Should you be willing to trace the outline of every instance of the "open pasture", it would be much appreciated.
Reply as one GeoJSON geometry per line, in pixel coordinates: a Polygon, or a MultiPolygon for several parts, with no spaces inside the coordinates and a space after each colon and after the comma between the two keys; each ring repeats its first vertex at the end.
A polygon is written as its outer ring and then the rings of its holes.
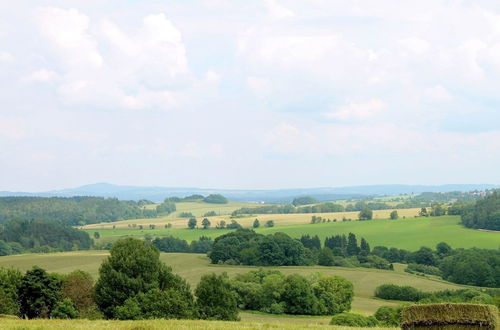
{"type": "MultiPolygon", "coordinates": [[[[400,285],[411,285],[421,290],[430,291],[461,288],[461,286],[446,282],[429,279],[405,273],[399,270],[389,271],[373,269],[314,266],[294,266],[292,267],[269,267],[273,269],[277,269],[287,274],[295,273],[305,275],[317,272],[329,275],[338,275],[346,278],[354,284],[355,296],[352,307],[354,311],[366,314],[372,313],[379,307],[385,305],[392,305],[392,303],[372,298],[376,287],[382,284],[390,283],[400,285]]],[[[76,269],[87,271],[97,278],[99,266],[108,255],[107,251],[80,251],[76,252],[69,252],[46,254],[30,254],[0,257],[0,267],[11,267],[18,268],[24,271],[36,265],[46,269],[51,272],[68,273],[76,269]]],[[[198,282],[202,275],[210,272],[221,273],[225,272],[231,276],[237,273],[246,272],[259,267],[251,266],[210,265],[208,257],[201,254],[175,253],[161,253],[161,260],[172,267],[173,271],[184,278],[194,287],[198,282]]]]}
{"type": "MultiPolygon", "coordinates": [[[[410,218],[395,220],[380,219],[368,221],[357,221],[335,222],[316,224],[286,225],[285,217],[294,215],[269,215],[256,217],[261,221],[261,228],[255,230],[263,234],[270,234],[276,232],[283,232],[298,239],[302,234],[318,235],[322,241],[327,236],[352,232],[359,237],[365,237],[372,247],[379,245],[390,247],[394,247],[411,250],[417,250],[422,246],[435,247],[438,242],[446,242],[454,248],[468,248],[472,247],[496,249],[500,246],[500,233],[473,230],[463,227],[458,216],[427,217],[410,218]],[[276,227],[268,228],[262,227],[266,219],[273,219],[276,227]]],[[[231,230],[207,229],[186,229],[187,220],[183,219],[183,227],[167,229],[158,225],[155,229],[149,229],[146,225],[143,230],[135,228],[121,227],[108,229],[98,227],[85,230],[91,235],[97,231],[100,235],[100,241],[113,241],[128,236],[141,238],[150,233],[154,237],[169,235],[191,241],[197,239],[202,235],[214,238],[231,230]]],[[[236,219],[240,224],[245,225],[244,219],[236,219]]]]}

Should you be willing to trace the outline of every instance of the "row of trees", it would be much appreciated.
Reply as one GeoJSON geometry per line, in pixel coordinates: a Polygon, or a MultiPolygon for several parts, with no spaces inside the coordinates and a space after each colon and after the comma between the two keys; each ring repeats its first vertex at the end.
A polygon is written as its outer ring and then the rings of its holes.
{"type": "Polygon", "coordinates": [[[89,274],[79,271],[72,273],[67,276],[46,273],[43,269],[35,267],[22,275],[19,271],[10,269],[0,269],[0,314],[17,315],[24,318],[82,318],[133,319],[205,319],[238,320],[237,295],[229,286],[226,276],[211,274],[202,277],[193,294],[188,283],[180,277],[172,273],[171,269],[159,261],[159,251],[153,246],[145,242],[129,238],[117,242],[100,268],[98,281],[94,284],[92,278],[89,274]]]}
{"type": "Polygon", "coordinates": [[[0,225],[0,256],[4,255],[15,254],[26,252],[52,252],[78,250],[85,250],[90,248],[93,243],[88,233],[71,227],[62,225],[58,223],[39,220],[25,220],[16,219],[7,221],[4,225],[0,225]]]}
{"type": "MultiPolygon", "coordinates": [[[[215,228],[218,229],[240,229],[244,228],[235,220],[231,220],[228,224],[225,220],[221,220],[217,222],[215,228]]],[[[198,223],[197,218],[193,217],[188,220],[187,227],[190,229],[194,229],[198,227],[198,223]]],[[[212,223],[208,218],[204,218],[201,222],[202,229],[211,229],[212,223]]],[[[274,220],[267,220],[264,225],[266,227],[274,227],[274,220]]],[[[252,225],[253,228],[260,228],[260,221],[257,219],[255,219],[252,225]]]]}
{"type": "Polygon", "coordinates": [[[444,290],[440,291],[428,292],[417,289],[411,286],[402,286],[391,284],[383,284],[385,285],[378,286],[375,291],[375,297],[387,300],[391,300],[406,301],[424,303],[440,303],[444,302],[461,303],[491,304],[493,305],[500,304],[500,291],[491,289],[481,291],[473,289],[444,290]]]}
{"type": "Polygon", "coordinates": [[[171,236],[166,236],[168,237],[156,238],[151,242],[159,251],[164,252],[200,253],[206,253],[212,249],[213,241],[210,237],[202,236],[197,240],[193,240],[190,244],[185,240],[171,236]]]}
{"type": "Polygon", "coordinates": [[[246,273],[238,274],[233,278],[229,280],[230,287],[238,294],[238,307],[247,310],[257,310],[268,313],[279,314],[285,313],[290,314],[313,315],[333,315],[350,310],[353,296],[353,284],[342,277],[317,275],[306,277],[296,274],[286,276],[277,270],[264,270],[260,269],[246,273]]]}

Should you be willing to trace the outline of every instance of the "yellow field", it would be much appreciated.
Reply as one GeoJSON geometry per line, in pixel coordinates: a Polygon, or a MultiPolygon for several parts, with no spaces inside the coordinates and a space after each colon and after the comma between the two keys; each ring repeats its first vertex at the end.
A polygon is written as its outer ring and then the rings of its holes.
{"type": "MultiPolygon", "coordinates": [[[[135,321],[116,321],[100,320],[96,321],[82,320],[59,320],[51,319],[25,320],[0,317],[0,324],[2,329],[101,329],[118,329],[116,330],[149,329],[153,330],[160,329],[253,329],[318,329],[347,330],[360,330],[366,328],[357,328],[338,326],[330,326],[305,322],[286,322],[282,317],[280,321],[259,322],[245,321],[243,316],[241,322],[208,321],[192,320],[157,320],[135,321]]],[[[397,329],[395,328],[369,328],[374,330],[389,329],[397,329]]],[[[300,318],[290,318],[297,321],[300,318]]]]}
{"type": "MultiPolygon", "coordinates": [[[[179,212],[190,212],[195,215],[200,214],[202,215],[211,210],[218,211],[213,208],[209,210],[206,203],[177,203],[178,211],[168,216],[156,218],[126,220],[114,222],[88,225],[81,227],[83,229],[107,229],[115,227],[118,228],[127,228],[132,224],[148,226],[150,224],[155,224],[158,228],[163,227],[168,223],[172,223],[172,228],[186,228],[188,219],[178,217],[179,212]]],[[[310,223],[312,215],[320,216],[327,219],[341,221],[344,217],[348,219],[357,220],[359,212],[354,212],[311,213],[287,214],[261,214],[236,218],[236,221],[245,227],[250,227],[256,218],[263,224],[266,220],[273,220],[277,226],[297,225],[310,223]]],[[[248,203],[242,203],[230,202],[227,207],[226,211],[232,210],[225,215],[208,217],[213,227],[221,220],[225,220],[228,224],[231,220],[229,213],[242,206],[236,207],[236,204],[244,204],[248,207],[248,203]]],[[[419,208],[413,208],[409,209],[397,209],[400,218],[406,217],[411,218],[417,215],[420,210],[419,208]]],[[[373,219],[387,219],[393,210],[377,210],[373,211],[373,219]]],[[[216,204],[207,204],[210,205],[218,205],[216,204]]]]}

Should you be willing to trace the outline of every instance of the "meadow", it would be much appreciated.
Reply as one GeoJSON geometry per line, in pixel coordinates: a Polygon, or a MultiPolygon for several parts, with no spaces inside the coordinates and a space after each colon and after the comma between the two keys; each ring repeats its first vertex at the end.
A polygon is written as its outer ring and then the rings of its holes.
{"type": "MultiPolygon", "coordinates": [[[[233,329],[237,328],[242,329],[324,329],[326,328],[334,330],[359,330],[367,328],[336,326],[330,326],[326,327],[325,323],[303,322],[283,322],[284,317],[279,320],[262,320],[257,322],[253,320],[245,321],[242,317],[242,322],[212,321],[188,320],[158,320],[136,321],[126,321],[104,320],[94,321],[77,319],[77,320],[34,319],[27,320],[4,318],[0,318],[0,322],[3,329],[93,329],[133,330],[142,329],[146,330],[173,329],[194,329],[198,330],[217,329],[233,329]]],[[[387,328],[377,327],[369,329],[377,330],[396,329],[398,328],[387,328]]],[[[298,317],[293,319],[300,320],[298,317]]]]}
{"type": "MultiPolygon", "coordinates": [[[[431,291],[462,288],[462,286],[434,279],[421,277],[403,272],[403,267],[396,264],[396,271],[391,271],[363,268],[354,268],[311,266],[267,267],[271,269],[277,269],[286,274],[296,273],[306,275],[318,272],[327,275],[338,275],[346,278],[353,283],[355,295],[352,307],[353,311],[365,314],[373,314],[378,307],[385,305],[394,305],[394,303],[373,298],[374,291],[377,286],[388,283],[403,285],[410,285],[425,291],[431,291]]],[[[30,254],[0,257],[0,267],[14,267],[24,271],[30,269],[33,265],[37,265],[51,272],[68,273],[76,269],[80,269],[91,273],[94,278],[98,278],[98,270],[101,263],[108,255],[108,251],[79,251],[75,252],[66,252],[47,254],[30,254]]],[[[161,260],[172,267],[173,271],[184,278],[194,287],[198,282],[203,274],[212,272],[219,273],[225,272],[231,276],[238,273],[246,272],[259,267],[247,266],[211,265],[208,258],[201,254],[179,253],[161,253],[161,260]]],[[[264,320],[276,318],[276,316],[266,314],[245,312],[241,315],[243,320],[264,320]]],[[[327,324],[329,319],[324,317],[306,317],[311,321],[327,324]]],[[[280,317],[286,321],[294,322],[295,317],[280,317]]]]}
{"type": "MultiPolygon", "coordinates": [[[[414,251],[422,246],[435,247],[438,242],[446,242],[454,248],[468,248],[472,247],[496,249],[500,246],[500,233],[479,231],[462,227],[459,216],[423,217],[409,217],[396,220],[382,219],[376,219],[369,221],[341,221],[316,224],[304,223],[297,225],[296,222],[310,220],[311,214],[287,214],[283,215],[259,215],[248,219],[248,224],[241,219],[235,219],[241,224],[248,227],[251,222],[257,217],[262,225],[267,220],[274,220],[276,227],[266,228],[256,228],[257,233],[268,234],[279,232],[283,232],[298,239],[302,234],[318,235],[322,241],[327,236],[352,232],[359,237],[364,237],[372,247],[379,245],[390,247],[395,247],[414,251]]],[[[153,237],[169,235],[191,241],[197,239],[201,236],[216,237],[230,231],[218,229],[186,229],[187,219],[183,219],[181,223],[183,227],[175,227],[168,229],[158,226],[154,229],[150,229],[145,225],[143,230],[132,227],[98,227],[85,229],[91,236],[97,231],[100,235],[98,242],[114,241],[127,236],[141,238],[150,233],[153,237]]]]}

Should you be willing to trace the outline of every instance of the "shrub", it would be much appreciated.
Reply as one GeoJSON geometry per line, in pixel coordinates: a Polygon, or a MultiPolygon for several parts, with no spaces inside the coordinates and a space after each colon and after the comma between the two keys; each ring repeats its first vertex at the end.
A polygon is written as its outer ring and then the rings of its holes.
{"type": "Polygon", "coordinates": [[[378,308],[374,316],[380,323],[380,325],[394,327],[399,327],[401,323],[403,306],[391,307],[393,306],[383,306],[378,308]]]}
{"type": "Polygon", "coordinates": [[[206,203],[219,204],[227,204],[228,202],[227,198],[219,194],[211,194],[209,195],[202,200],[206,203]]]}
{"type": "Polygon", "coordinates": [[[353,313],[341,313],[333,316],[330,322],[330,325],[339,325],[357,327],[374,327],[378,326],[378,322],[376,318],[372,316],[367,317],[365,316],[353,313]]]}
{"type": "Polygon", "coordinates": [[[390,284],[385,284],[376,288],[375,292],[375,296],[379,298],[389,300],[412,301],[416,302],[422,299],[427,298],[431,294],[420,291],[410,286],[401,286],[390,284]]]}
{"type": "Polygon", "coordinates": [[[66,298],[61,301],[57,302],[51,314],[52,319],[53,318],[60,319],[74,319],[78,317],[78,312],[73,303],[70,299],[66,298]]]}
{"type": "Polygon", "coordinates": [[[430,275],[441,276],[442,274],[441,270],[437,267],[420,264],[416,264],[412,263],[413,264],[409,264],[405,270],[405,272],[412,273],[412,274],[417,273],[421,273],[430,275]]]}

